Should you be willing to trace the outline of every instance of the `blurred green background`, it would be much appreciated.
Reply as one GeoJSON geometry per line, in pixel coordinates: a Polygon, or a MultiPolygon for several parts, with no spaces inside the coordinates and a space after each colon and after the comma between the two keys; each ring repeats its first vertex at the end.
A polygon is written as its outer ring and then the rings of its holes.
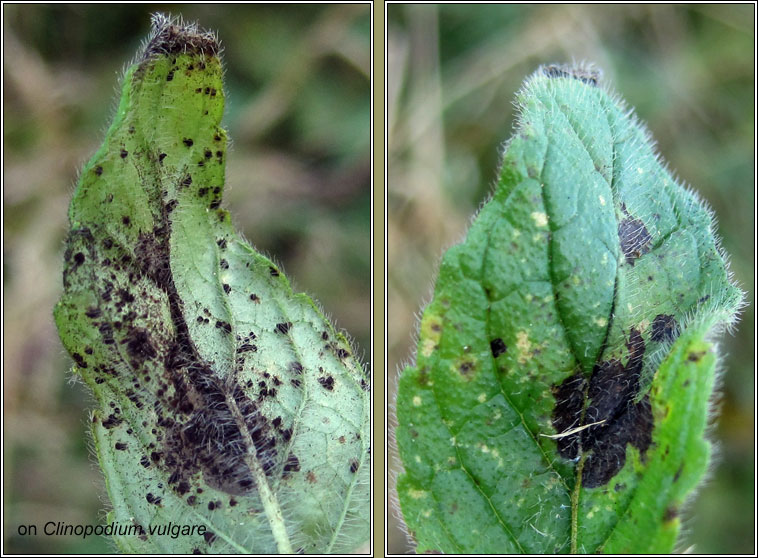
{"type": "MultiPolygon", "coordinates": [[[[748,302],[734,335],[723,338],[722,349],[726,355],[718,405],[721,414],[710,432],[718,452],[708,480],[684,515],[684,536],[679,550],[691,549],[699,553],[754,553],[754,267],[754,5],[388,5],[388,349],[389,399],[393,402],[398,370],[413,357],[417,315],[430,296],[440,256],[446,248],[462,239],[472,215],[492,190],[503,142],[511,136],[514,113],[511,103],[524,78],[545,62],[593,61],[604,71],[604,76],[648,124],[664,158],[680,179],[692,185],[715,209],[725,250],[730,254],[734,277],[748,293],[748,302]]],[[[410,551],[391,503],[388,552],[398,553],[410,551]]],[[[390,490],[399,467],[393,447],[390,462],[390,490]]]]}
{"type": "Polygon", "coordinates": [[[114,112],[117,79],[149,31],[151,12],[162,11],[200,22],[201,27],[218,31],[224,50],[227,108],[224,122],[232,138],[224,203],[237,227],[253,245],[280,263],[296,289],[310,293],[336,323],[355,337],[358,354],[368,361],[370,342],[370,14],[368,5],[75,5],[3,5],[4,79],[4,305],[3,309],[4,465],[4,553],[100,553],[112,550],[105,538],[18,537],[18,525],[61,521],[80,525],[102,522],[108,504],[101,475],[88,447],[87,410],[93,402],[81,385],[69,385],[70,361],[59,342],[50,312],[61,291],[63,241],[68,227],[66,212],[79,167],[94,153],[114,112]]]}

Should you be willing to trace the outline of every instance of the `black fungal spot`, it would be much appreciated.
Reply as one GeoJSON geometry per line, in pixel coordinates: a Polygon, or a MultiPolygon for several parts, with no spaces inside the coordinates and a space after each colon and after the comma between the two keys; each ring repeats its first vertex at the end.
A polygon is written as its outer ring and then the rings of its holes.
{"type": "Polygon", "coordinates": [[[228,294],[231,292],[231,288],[229,284],[223,283],[222,286],[225,293],[228,294]]]}
{"type": "Polygon", "coordinates": [[[324,377],[319,377],[318,380],[319,384],[324,388],[329,391],[333,391],[334,387],[334,378],[331,376],[328,376],[324,377]]]}
{"type": "Polygon", "coordinates": [[[110,429],[122,423],[122,419],[117,417],[113,414],[110,414],[105,421],[102,422],[103,428],[110,429]]]}
{"type": "Polygon", "coordinates": [[[130,330],[125,339],[127,348],[127,353],[133,358],[139,362],[147,360],[153,359],[157,356],[157,352],[151,338],[150,334],[147,330],[140,328],[134,328],[130,330]]]}
{"type": "Polygon", "coordinates": [[[673,341],[679,334],[678,326],[673,316],[669,315],[659,314],[654,319],[652,323],[651,340],[655,342],[660,342],[673,341]]]}
{"type": "Polygon", "coordinates": [[[641,335],[636,329],[631,329],[627,346],[629,357],[626,365],[615,359],[597,364],[588,383],[580,372],[568,378],[560,386],[552,388],[556,403],[552,416],[553,426],[559,434],[581,426],[587,426],[584,430],[556,439],[560,456],[569,459],[576,459],[581,451],[588,454],[582,472],[582,485],[588,488],[605,486],[625,465],[627,443],[635,446],[643,456],[652,441],[653,418],[648,393],[636,404],[645,346],[641,335]],[[588,402],[582,418],[585,396],[588,402]]]}
{"type": "Polygon", "coordinates": [[[214,326],[218,329],[222,329],[225,333],[230,334],[232,330],[232,328],[230,324],[224,321],[222,321],[218,320],[214,326]]]}
{"type": "Polygon", "coordinates": [[[94,171],[97,176],[101,176],[103,172],[103,167],[101,166],[96,166],[94,170],[94,171]]]}
{"type": "Polygon", "coordinates": [[[467,360],[463,360],[458,366],[458,370],[461,375],[465,377],[469,375],[471,372],[475,371],[475,363],[471,361],[467,360]]]}
{"type": "Polygon", "coordinates": [[[116,442],[115,445],[115,449],[121,451],[123,451],[127,449],[128,447],[126,443],[122,442],[116,442]]]}
{"type": "Polygon", "coordinates": [[[296,472],[300,471],[300,466],[299,459],[292,453],[290,453],[287,459],[283,468],[283,476],[285,477],[289,476],[292,472],[296,472]]]}
{"type": "MultiPolygon", "coordinates": [[[[697,352],[692,352],[688,354],[687,360],[691,362],[697,362],[707,353],[704,351],[695,351],[697,352]]],[[[687,385],[689,381],[688,381],[683,385],[687,385]]]]}
{"type": "Polygon", "coordinates": [[[359,464],[357,460],[352,460],[350,466],[350,472],[354,474],[355,473],[356,473],[359,467],[359,464]]]}
{"type": "Polygon", "coordinates": [[[188,174],[182,179],[181,184],[182,187],[187,187],[191,185],[192,183],[192,178],[190,174],[188,174]]]}
{"type": "Polygon", "coordinates": [[[93,319],[100,317],[102,313],[100,309],[96,307],[90,307],[85,313],[86,316],[93,319]]]}
{"type": "Polygon", "coordinates": [[[188,138],[184,138],[183,141],[184,145],[188,147],[191,147],[194,143],[194,141],[192,139],[188,138]]]}
{"type": "Polygon", "coordinates": [[[215,533],[214,533],[210,531],[206,531],[203,535],[204,539],[205,540],[207,544],[211,544],[215,541],[216,537],[215,533]]]}
{"type": "Polygon", "coordinates": [[[291,322],[287,322],[285,323],[278,323],[275,328],[274,332],[277,333],[283,334],[287,334],[292,324],[291,322]]]}
{"type": "Polygon", "coordinates": [[[83,368],[84,369],[88,368],[88,366],[84,358],[78,353],[72,353],[72,357],[76,363],[79,368],[83,368]]]}
{"type": "MultiPolygon", "coordinates": [[[[210,209],[217,209],[219,208],[221,204],[221,200],[219,199],[217,199],[210,203],[209,206],[210,209]]],[[[223,220],[223,216],[221,216],[221,220],[223,220]]]]}
{"type": "Polygon", "coordinates": [[[618,233],[621,249],[625,256],[626,262],[631,265],[643,255],[650,251],[651,237],[644,224],[641,220],[629,216],[618,223],[618,233]]]}
{"type": "Polygon", "coordinates": [[[496,338],[490,342],[490,347],[494,358],[496,358],[507,351],[507,347],[501,338],[496,338]]]}
{"type": "Polygon", "coordinates": [[[279,270],[275,268],[272,266],[270,266],[269,269],[270,275],[274,277],[278,277],[279,275],[279,270]]]}
{"type": "Polygon", "coordinates": [[[120,156],[123,160],[124,159],[128,156],[128,151],[122,148],[120,151],[120,156]]]}
{"type": "Polygon", "coordinates": [[[205,196],[208,192],[208,188],[207,187],[203,187],[199,189],[198,190],[198,195],[201,197],[205,196]]]}
{"type": "Polygon", "coordinates": [[[140,460],[140,464],[145,468],[149,468],[150,466],[150,461],[148,457],[146,456],[142,456],[140,460]]]}
{"type": "Polygon", "coordinates": [[[337,355],[339,359],[344,359],[350,356],[349,352],[343,348],[339,348],[337,351],[337,355]]]}
{"type": "Polygon", "coordinates": [[[123,216],[122,219],[122,223],[126,226],[130,226],[131,224],[131,220],[129,216],[123,216]]]}
{"type": "Polygon", "coordinates": [[[213,154],[211,150],[207,149],[206,148],[204,152],[204,156],[207,160],[208,159],[212,158],[213,154]]]}
{"type": "Polygon", "coordinates": [[[178,205],[178,201],[174,199],[170,200],[166,203],[165,208],[167,213],[171,213],[176,207],[178,205]]]}
{"type": "Polygon", "coordinates": [[[81,252],[78,252],[73,256],[75,267],[77,267],[84,263],[86,258],[85,259],[85,255],[81,252]]]}
{"type": "Polygon", "coordinates": [[[164,159],[167,155],[166,153],[160,153],[158,158],[161,165],[164,159]]]}
{"type": "Polygon", "coordinates": [[[173,69],[167,73],[166,81],[172,81],[173,79],[175,70],[173,69]]]}

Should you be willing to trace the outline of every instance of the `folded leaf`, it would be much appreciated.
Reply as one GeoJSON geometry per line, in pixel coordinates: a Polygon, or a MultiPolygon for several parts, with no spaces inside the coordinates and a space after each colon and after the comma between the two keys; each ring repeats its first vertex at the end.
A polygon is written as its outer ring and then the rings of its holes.
{"type": "Polygon", "coordinates": [[[70,207],[70,226],[65,255],[64,292],[54,314],[63,343],[76,362],[75,370],[93,391],[98,405],[92,414],[92,431],[112,506],[107,522],[116,524],[115,540],[124,551],[147,553],[210,553],[343,552],[353,550],[369,538],[369,379],[344,336],[334,330],[308,296],[293,294],[286,278],[275,264],[254,250],[233,229],[228,212],[220,208],[228,137],[220,126],[224,101],[219,45],[213,35],[157,15],[151,37],[138,60],[127,70],[117,113],[101,148],[84,168],[70,207]]]}
{"type": "Polygon", "coordinates": [[[715,328],[734,322],[743,294],[732,284],[714,233],[711,214],[694,193],[676,182],[662,164],[643,125],[599,83],[599,73],[586,67],[546,66],[529,78],[518,95],[518,126],[506,149],[496,190],[475,219],[464,242],[445,253],[432,301],[423,313],[415,365],[403,371],[398,387],[396,436],[404,469],[397,486],[403,517],[421,552],[432,551],[474,553],[671,552],[679,530],[678,511],[707,468],[710,446],[704,436],[717,356],[709,335],[715,328]]]}

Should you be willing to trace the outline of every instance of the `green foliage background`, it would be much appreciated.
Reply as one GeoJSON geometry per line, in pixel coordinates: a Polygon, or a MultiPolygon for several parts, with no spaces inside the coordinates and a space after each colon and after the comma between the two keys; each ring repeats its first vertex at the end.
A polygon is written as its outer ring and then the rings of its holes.
{"type": "MultiPolygon", "coordinates": [[[[726,336],[721,347],[726,356],[719,400],[720,416],[710,435],[718,444],[716,465],[685,516],[683,545],[703,553],[749,553],[753,549],[754,495],[754,342],[754,188],[754,5],[715,5],[550,5],[388,6],[388,317],[388,364],[390,400],[394,400],[397,373],[412,355],[420,301],[428,300],[442,251],[461,239],[474,212],[491,191],[496,175],[502,143],[511,136],[514,111],[511,102],[524,79],[543,63],[587,60],[598,64],[607,79],[647,123],[665,160],[682,180],[692,185],[710,204],[718,218],[724,248],[731,256],[731,268],[742,288],[748,290],[748,303],[734,336],[726,336]]],[[[388,552],[397,553],[410,550],[395,518],[391,513],[388,552]]],[[[391,471],[400,467],[392,454],[391,471]]]]}
{"type": "Polygon", "coordinates": [[[88,448],[86,409],[93,403],[83,386],[68,386],[70,362],[58,339],[51,313],[61,289],[63,239],[68,228],[67,209],[79,167],[96,151],[115,108],[116,81],[150,29],[150,12],[165,11],[199,22],[202,28],[216,30],[224,47],[227,104],[224,122],[232,139],[227,165],[227,183],[224,206],[230,210],[235,225],[254,246],[278,261],[296,288],[316,298],[338,325],[354,335],[359,356],[368,359],[370,324],[370,21],[369,6],[175,5],[4,5],[4,243],[3,376],[4,398],[4,551],[14,553],[101,553],[113,550],[104,538],[47,537],[41,531],[47,521],[92,525],[102,522],[107,502],[100,472],[88,448]],[[38,537],[18,537],[18,525],[37,524],[38,537]]]}

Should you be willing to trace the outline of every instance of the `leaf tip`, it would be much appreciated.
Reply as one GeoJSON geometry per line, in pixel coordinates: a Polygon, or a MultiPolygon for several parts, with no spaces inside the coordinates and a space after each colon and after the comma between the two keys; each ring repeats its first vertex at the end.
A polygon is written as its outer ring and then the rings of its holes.
{"type": "Polygon", "coordinates": [[[144,49],[141,60],[148,60],[156,56],[171,54],[195,54],[217,56],[220,52],[220,44],[216,36],[213,32],[200,29],[196,22],[186,23],[180,18],[176,18],[156,11],[151,17],[151,32],[144,49]]]}

